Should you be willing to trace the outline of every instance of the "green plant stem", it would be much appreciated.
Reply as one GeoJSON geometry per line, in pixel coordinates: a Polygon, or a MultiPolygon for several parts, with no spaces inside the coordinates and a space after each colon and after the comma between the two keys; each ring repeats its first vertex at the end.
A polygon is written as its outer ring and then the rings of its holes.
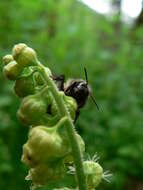
{"type": "Polygon", "coordinates": [[[62,117],[67,117],[66,124],[67,128],[66,126],[67,131],[70,141],[71,144],[73,157],[76,170],[76,175],[77,177],[79,190],[88,190],[87,185],[86,178],[84,172],[82,160],[82,156],[80,150],[79,145],[76,138],[73,122],[68,112],[63,100],[61,96],[59,95],[58,90],[54,82],[53,81],[47,74],[44,66],[39,63],[40,70],[47,83],[48,87],[49,86],[52,93],[58,106],[61,116],[62,117]]]}

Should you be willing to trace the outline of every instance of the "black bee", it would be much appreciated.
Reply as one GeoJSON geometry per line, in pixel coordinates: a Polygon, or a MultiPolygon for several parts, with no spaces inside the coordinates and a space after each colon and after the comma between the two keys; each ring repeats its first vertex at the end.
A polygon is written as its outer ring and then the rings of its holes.
{"type": "Polygon", "coordinates": [[[65,84],[65,76],[63,75],[57,76],[53,76],[52,79],[55,80],[56,83],[59,90],[64,91],[65,95],[73,97],[76,100],[78,108],[77,106],[77,108],[76,115],[74,120],[74,124],[75,123],[80,113],[80,109],[84,106],[89,96],[91,97],[97,108],[99,110],[98,104],[96,102],[94,97],[92,96],[91,91],[91,90],[88,84],[88,80],[86,68],[84,68],[85,75],[85,79],[87,80],[78,79],[74,79],[68,80],[65,84]]]}

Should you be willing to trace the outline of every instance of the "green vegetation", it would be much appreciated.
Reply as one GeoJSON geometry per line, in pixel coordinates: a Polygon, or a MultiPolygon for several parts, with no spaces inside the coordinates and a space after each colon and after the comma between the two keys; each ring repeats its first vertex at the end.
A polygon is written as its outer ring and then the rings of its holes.
{"type": "MultiPolygon", "coordinates": [[[[119,23],[118,16],[108,20],[107,18],[98,15],[79,2],[68,0],[31,1],[23,0],[18,1],[14,0],[9,1],[1,0],[0,3],[0,57],[10,53],[14,44],[21,42],[25,43],[32,47],[37,51],[42,63],[47,63],[52,72],[58,75],[63,74],[68,78],[84,78],[83,66],[86,66],[88,72],[89,82],[93,92],[100,107],[99,113],[94,104],[89,100],[86,106],[82,109],[77,124],[77,130],[84,139],[86,145],[86,149],[92,156],[96,150],[100,158],[100,162],[104,169],[109,169],[113,174],[112,182],[109,184],[103,183],[98,189],[122,190],[131,189],[136,190],[142,185],[143,175],[143,163],[142,159],[143,151],[143,115],[142,117],[143,104],[142,95],[143,76],[142,49],[143,43],[142,39],[143,27],[129,28],[126,25],[119,23]]],[[[0,81],[0,158],[0,189],[13,190],[25,190],[29,188],[29,184],[23,180],[28,171],[20,162],[22,151],[22,145],[26,142],[28,129],[20,124],[16,116],[20,101],[11,90],[14,84],[13,82],[8,82],[3,75],[1,66],[0,81]]],[[[68,179],[60,184],[67,184],[67,186],[73,184],[73,180],[68,179]]],[[[40,189],[45,190],[53,188],[51,183],[51,186],[40,189]]]]}

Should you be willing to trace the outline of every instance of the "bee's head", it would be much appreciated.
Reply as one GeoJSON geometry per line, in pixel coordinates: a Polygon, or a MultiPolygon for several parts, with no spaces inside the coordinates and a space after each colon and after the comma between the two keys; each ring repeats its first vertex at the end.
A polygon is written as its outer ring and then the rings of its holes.
{"type": "Polygon", "coordinates": [[[79,80],[73,82],[73,88],[75,92],[75,93],[79,94],[77,93],[81,94],[84,93],[84,94],[88,93],[89,89],[88,85],[87,84],[84,80],[80,80],[78,81],[79,80]]]}
{"type": "Polygon", "coordinates": [[[99,109],[99,108],[94,98],[91,94],[91,90],[88,84],[88,80],[86,68],[84,68],[85,74],[85,79],[87,80],[77,79],[72,79],[68,81],[67,82],[65,86],[64,91],[67,96],[71,96],[72,97],[76,100],[78,107],[79,108],[83,107],[85,105],[86,101],[87,100],[89,95],[90,95],[90,96],[95,104],[96,104],[97,108],[99,109]]]}
{"type": "Polygon", "coordinates": [[[68,82],[65,88],[65,94],[69,96],[72,96],[77,102],[79,108],[83,106],[85,103],[89,95],[90,91],[90,89],[86,81],[79,79],[75,80],[72,80],[68,81],[68,82]]]}

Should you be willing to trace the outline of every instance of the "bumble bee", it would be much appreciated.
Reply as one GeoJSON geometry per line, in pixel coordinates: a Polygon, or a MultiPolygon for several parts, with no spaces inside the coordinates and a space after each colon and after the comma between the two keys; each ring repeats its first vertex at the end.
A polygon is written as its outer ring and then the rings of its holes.
{"type": "Polygon", "coordinates": [[[92,95],[91,93],[91,89],[88,84],[88,80],[86,68],[84,67],[85,76],[85,80],[81,79],[69,79],[65,84],[65,77],[64,75],[56,76],[52,76],[52,78],[55,82],[56,83],[59,90],[64,91],[65,95],[73,97],[76,100],[77,104],[76,117],[75,115],[74,123],[75,123],[80,113],[80,109],[85,105],[89,96],[91,97],[97,108],[99,110],[98,104],[97,104],[95,99],[92,95]]]}

